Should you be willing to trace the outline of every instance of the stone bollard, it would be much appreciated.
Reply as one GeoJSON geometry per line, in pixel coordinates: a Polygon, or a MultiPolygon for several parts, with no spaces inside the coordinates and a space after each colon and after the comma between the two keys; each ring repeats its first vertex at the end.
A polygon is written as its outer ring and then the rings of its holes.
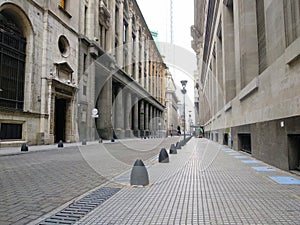
{"type": "Polygon", "coordinates": [[[174,144],[172,144],[170,148],[170,154],[177,154],[177,150],[174,144]]]}
{"type": "Polygon", "coordinates": [[[147,170],[142,160],[138,159],[139,160],[136,160],[132,169],[130,179],[130,184],[132,185],[145,186],[149,184],[149,178],[147,170]]]}
{"type": "Polygon", "coordinates": [[[162,163],[169,163],[169,156],[165,148],[162,148],[159,155],[159,162],[162,163]]]}
{"type": "Polygon", "coordinates": [[[87,142],[85,138],[82,142],[82,145],[87,145],[87,142]]]}
{"type": "Polygon", "coordinates": [[[99,139],[99,143],[102,143],[103,142],[101,138],[99,139]]]}
{"type": "Polygon", "coordinates": [[[23,143],[21,147],[21,151],[28,151],[28,145],[25,143],[23,143]]]}
{"type": "Polygon", "coordinates": [[[63,148],[63,146],[64,148],[63,143],[61,139],[58,144],[58,148],[63,148]]]}

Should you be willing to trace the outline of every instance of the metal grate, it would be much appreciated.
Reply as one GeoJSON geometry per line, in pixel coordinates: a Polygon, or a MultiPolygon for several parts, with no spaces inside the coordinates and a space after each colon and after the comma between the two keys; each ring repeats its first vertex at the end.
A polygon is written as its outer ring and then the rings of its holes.
{"type": "Polygon", "coordinates": [[[115,194],[120,190],[122,190],[120,188],[102,187],[87,196],[76,202],[69,205],[69,206],[52,216],[39,223],[40,225],[61,224],[70,225],[75,223],[81,219],[84,216],[100,205],[105,201],[115,194]]]}

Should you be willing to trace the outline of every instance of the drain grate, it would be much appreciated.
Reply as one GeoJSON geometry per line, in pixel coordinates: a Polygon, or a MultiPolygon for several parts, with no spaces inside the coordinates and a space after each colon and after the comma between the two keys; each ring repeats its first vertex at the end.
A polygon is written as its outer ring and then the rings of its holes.
{"type": "Polygon", "coordinates": [[[69,206],[52,216],[39,223],[41,225],[48,225],[59,224],[70,225],[75,223],[81,219],[84,216],[115,194],[120,190],[122,190],[120,188],[102,187],[83,198],[78,201],[71,204],[69,206]]]}

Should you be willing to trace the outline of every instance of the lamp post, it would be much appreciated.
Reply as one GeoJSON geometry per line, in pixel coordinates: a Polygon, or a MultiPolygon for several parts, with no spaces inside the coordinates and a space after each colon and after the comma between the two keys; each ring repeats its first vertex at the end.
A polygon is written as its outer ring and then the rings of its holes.
{"type": "Polygon", "coordinates": [[[184,118],[183,122],[184,120],[184,141],[186,137],[186,131],[185,116],[185,96],[186,92],[187,92],[185,88],[186,88],[187,80],[183,80],[181,81],[182,87],[183,89],[181,91],[183,95],[184,99],[183,110],[184,118]]]}

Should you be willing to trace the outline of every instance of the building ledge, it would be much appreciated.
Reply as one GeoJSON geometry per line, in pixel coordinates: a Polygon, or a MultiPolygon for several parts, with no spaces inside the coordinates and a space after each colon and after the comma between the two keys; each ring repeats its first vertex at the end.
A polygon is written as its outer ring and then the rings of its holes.
{"type": "Polygon", "coordinates": [[[290,65],[291,64],[300,58],[300,38],[298,38],[285,50],[286,60],[286,64],[290,65]]]}
{"type": "Polygon", "coordinates": [[[246,87],[242,89],[239,95],[239,100],[242,101],[256,90],[258,89],[259,83],[258,77],[257,77],[253,79],[246,87]]]}
{"type": "Polygon", "coordinates": [[[230,111],[228,110],[232,109],[232,104],[233,103],[229,102],[225,105],[224,110],[225,112],[230,111]]]}

